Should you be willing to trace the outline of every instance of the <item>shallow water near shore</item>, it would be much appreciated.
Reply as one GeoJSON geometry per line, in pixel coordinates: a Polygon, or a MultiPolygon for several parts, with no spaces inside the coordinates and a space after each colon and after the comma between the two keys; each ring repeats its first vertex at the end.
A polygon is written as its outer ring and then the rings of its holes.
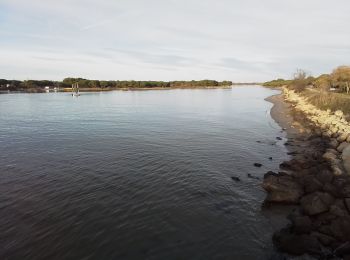
{"type": "Polygon", "coordinates": [[[263,99],[280,91],[255,86],[243,86],[230,89],[177,89],[165,91],[123,91],[84,93],[79,97],[73,97],[68,93],[26,94],[0,94],[0,225],[0,259],[269,259],[278,257],[271,242],[272,233],[285,225],[285,209],[264,210],[261,206],[266,195],[260,186],[263,174],[269,170],[277,171],[279,163],[287,158],[284,141],[275,138],[284,136],[279,126],[272,119],[269,112],[272,104],[263,99]],[[234,182],[231,176],[237,176],[242,181],[234,182]],[[253,167],[255,162],[263,164],[261,168],[253,167]],[[248,173],[261,179],[247,178],[248,173]]]}

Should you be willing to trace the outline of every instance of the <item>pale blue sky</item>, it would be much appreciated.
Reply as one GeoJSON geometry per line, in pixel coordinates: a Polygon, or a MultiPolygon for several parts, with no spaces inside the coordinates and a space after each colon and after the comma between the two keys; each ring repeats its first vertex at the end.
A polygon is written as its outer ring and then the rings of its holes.
{"type": "Polygon", "coordinates": [[[68,76],[100,79],[171,80],[209,79],[241,81],[262,81],[280,77],[290,77],[297,68],[302,68],[315,75],[331,71],[335,66],[350,64],[350,2],[346,0],[327,1],[321,0],[169,0],[0,0],[0,78],[33,79],[61,79],[68,76]]]}

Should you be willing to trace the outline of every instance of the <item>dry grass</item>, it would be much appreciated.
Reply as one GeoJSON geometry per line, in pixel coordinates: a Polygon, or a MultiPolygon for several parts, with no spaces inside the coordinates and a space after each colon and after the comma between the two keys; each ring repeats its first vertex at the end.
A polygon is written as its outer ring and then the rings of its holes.
{"type": "Polygon", "coordinates": [[[332,111],[341,110],[345,114],[349,116],[350,114],[350,95],[344,94],[342,93],[324,92],[312,89],[309,89],[302,92],[302,95],[306,97],[310,103],[323,110],[325,110],[329,109],[332,111]]]}

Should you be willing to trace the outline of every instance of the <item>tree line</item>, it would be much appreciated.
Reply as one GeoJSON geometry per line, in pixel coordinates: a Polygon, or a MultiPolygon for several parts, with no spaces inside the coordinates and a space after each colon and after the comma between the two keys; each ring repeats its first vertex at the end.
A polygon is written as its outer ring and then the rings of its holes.
{"type": "Polygon", "coordinates": [[[25,81],[0,79],[0,89],[3,90],[23,91],[30,90],[43,90],[47,87],[54,88],[52,87],[63,88],[70,88],[74,83],[78,83],[80,88],[95,89],[127,89],[150,88],[184,88],[191,87],[189,88],[202,87],[209,87],[228,86],[233,85],[231,81],[200,80],[198,81],[193,80],[191,81],[125,81],[113,80],[109,81],[99,80],[92,80],[81,78],[66,78],[61,81],[37,80],[23,80],[25,81]]]}
{"type": "Polygon", "coordinates": [[[298,69],[293,76],[293,78],[288,80],[283,79],[279,79],[266,82],[262,85],[270,87],[275,87],[286,86],[297,91],[301,91],[308,87],[312,87],[324,91],[328,91],[332,89],[338,92],[344,92],[348,94],[350,93],[350,66],[340,66],[336,68],[329,74],[323,74],[317,77],[312,76],[307,74],[304,70],[298,69]]]}

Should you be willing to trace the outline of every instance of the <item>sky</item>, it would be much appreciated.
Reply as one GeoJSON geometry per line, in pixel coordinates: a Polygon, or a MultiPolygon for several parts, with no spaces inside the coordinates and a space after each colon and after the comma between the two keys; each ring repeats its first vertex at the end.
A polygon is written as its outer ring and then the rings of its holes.
{"type": "Polygon", "coordinates": [[[290,78],[296,69],[303,69],[313,75],[331,72],[337,65],[350,65],[350,1],[344,0],[171,0],[0,0],[0,78],[13,79],[42,79],[61,80],[66,77],[79,77],[104,80],[197,80],[202,79],[231,80],[235,82],[260,82],[278,78],[290,78]]]}

